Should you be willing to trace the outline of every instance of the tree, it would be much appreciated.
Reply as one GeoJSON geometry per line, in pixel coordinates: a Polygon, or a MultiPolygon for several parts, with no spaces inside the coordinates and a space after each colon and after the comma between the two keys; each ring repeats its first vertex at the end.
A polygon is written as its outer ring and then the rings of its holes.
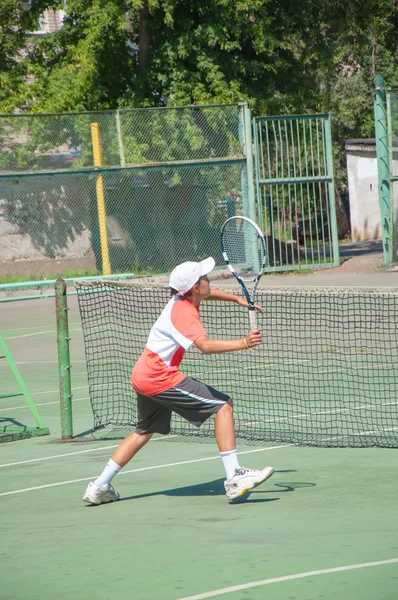
{"type": "MultiPolygon", "coordinates": [[[[188,104],[247,101],[257,114],[324,111],[342,67],[350,60],[369,60],[373,73],[385,49],[393,57],[397,47],[396,9],[394,0],[351,0],[320,3],[316,0],[304,0],[298,5],[294,0],[211,0],[207,2],[166,0],[70,0],[65,4],[52,0],[35,0],[29,13],[23,11],[16,0],[5,0],[9,14],[12,6],[13,14],[8,23],[37,20],[46,8],[65,7],[66,15],[63,27],[58,33],[30,39],[22,62],[25,74],[32,77],[28,92],[30,111],[53,111],[88,110],[124,107],[188,104]]],[[[22,42],[21,36],[13,40],[7,56],[17,55],[22,42]]],[[[19,105],[26,88],[13,91],[14,108],[19,105]]]]}
{"type": "Polygon", "coordinates": [[[3,0],[0,11],[3,28],[0,38],[0,110],[7,113],[28,108],[29,112],[62,112],[151,106],[221,103],[247,101],[256,115],[331,112],[337,184],[341,194],[346,191],[344,140],[351,137],[373,137],[373,116],[374,76],[379,69],[384,73],[387,85],[398,84],[398,9],[395,0],[328,0],[322,3],[317,0],[235,0],[185,0],[68,0],[66,6],[59,0],[34,0],[29,11],[23,11],[18,0],[3,0]],[[27,38],[27,32],[47,7],[66,9],[66,17],[62,29],[55,34],[27,38]]]}
{"type": "Polygon", "coordinates": [[[32,23],[32,19],[28,12],[22,10],[18,0],[2,0],[0,7],[0,104],[1,110],[5,112],[11,112],[17,107],[25,107],[28,87],[26,79],[27,75],[26,63],[24,57],[26,50],[26,34],[27,30],[32,23]]]}

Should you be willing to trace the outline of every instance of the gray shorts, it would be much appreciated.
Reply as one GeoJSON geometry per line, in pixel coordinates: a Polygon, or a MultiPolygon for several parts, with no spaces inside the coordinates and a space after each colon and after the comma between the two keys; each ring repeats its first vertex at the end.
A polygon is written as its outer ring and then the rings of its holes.
{"type": "Polygon", "coordinates": [[[153,433],[168,434],[170,430],[171,413],[174,412],[198,427],[214,414],[229,400],[229,396],[191,377],[186,377],[179,384],[159,394],[152,396],[137,395],[138,420],[135,432],[141,434],[153,433]]]}

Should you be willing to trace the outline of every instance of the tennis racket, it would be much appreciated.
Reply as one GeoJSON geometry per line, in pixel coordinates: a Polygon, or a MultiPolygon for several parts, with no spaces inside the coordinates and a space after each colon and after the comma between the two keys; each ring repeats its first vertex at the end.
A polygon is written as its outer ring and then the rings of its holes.
{"type": "Polygon", "coordinates": [[[257,224],[247,217],[241,216],[234,216],[227,219],[222,228],[221,233],[221,247],[224,260],[229,269],[241,286],[248,303],[250,327],[251,330],[257,328],[257,319],[254,304],[254,297],[257,286],[263,273],[267,258],[267,253],[265,239],[263,234],[257,224]],[[249,294],[246,284],[254,284],[249,294]]]}

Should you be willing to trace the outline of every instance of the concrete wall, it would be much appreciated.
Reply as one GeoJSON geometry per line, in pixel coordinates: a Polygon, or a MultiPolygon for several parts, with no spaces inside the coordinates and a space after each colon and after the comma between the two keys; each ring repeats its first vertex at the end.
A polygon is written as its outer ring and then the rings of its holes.
{"type": "Polygon", "coordinates": [[[378,193],[378,177],[375,140],[347,140],[345,145],[347,158],[347,166],[351,228],[353,241],[378,239],[382,238],[381,222],[378,193]]]}

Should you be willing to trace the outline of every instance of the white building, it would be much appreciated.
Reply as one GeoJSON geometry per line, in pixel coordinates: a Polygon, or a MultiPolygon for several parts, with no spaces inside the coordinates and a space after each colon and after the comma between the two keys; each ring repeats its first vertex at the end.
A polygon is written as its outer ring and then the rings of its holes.
{"type": "Polygon", "coordinates": [[[347,159],[347,169],[351,227],[352,241],[382,239],[381,221],[378,190],[378,177],[375,139],[348,139],[345,144],[347,159]]]}
{"type": "MultiPolygon", "coordinates": [[[[61,10],[46,9],[40,19],[39,24],[39,28],[35,31],[29,33],[32,35],[38,35],[52,33],[59,31],[62,27],[63,20],[65,16],[65,12],[61,10]]],[[[25,10],[29,10],[29,2],[21,2],[22,6],[25,10]]]]}

